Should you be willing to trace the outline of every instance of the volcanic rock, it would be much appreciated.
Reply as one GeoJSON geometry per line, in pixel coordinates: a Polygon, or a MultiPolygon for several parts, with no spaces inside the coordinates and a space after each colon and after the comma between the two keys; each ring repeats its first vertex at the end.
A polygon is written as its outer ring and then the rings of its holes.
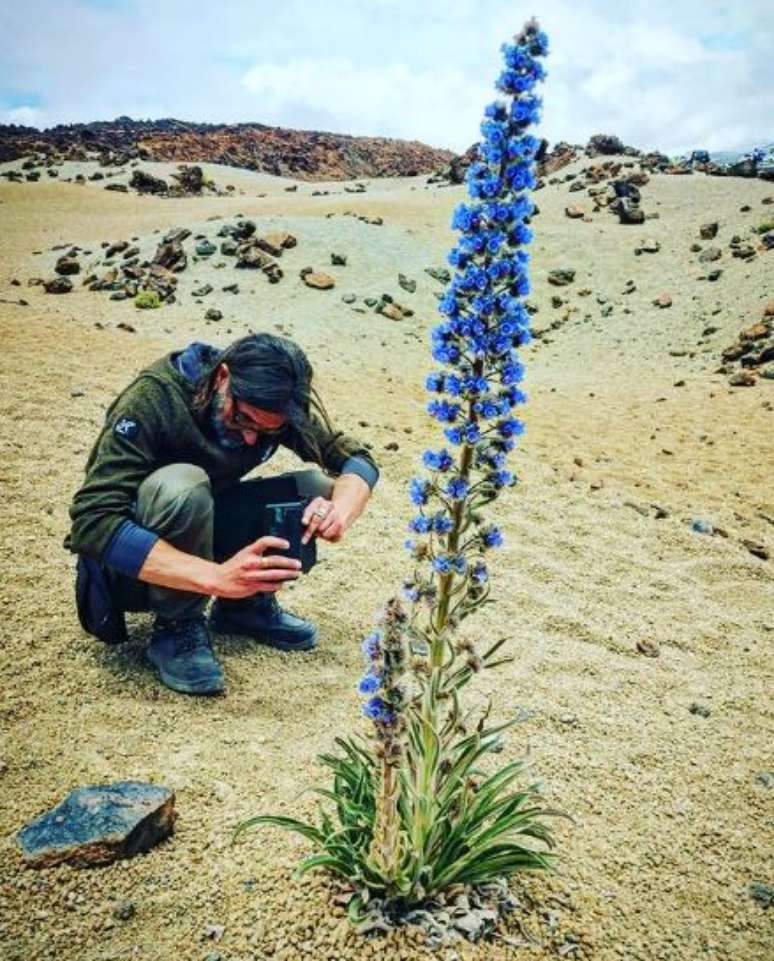
{"type": "Polygon", "coordinates": [[[300,272],[300,275],[306,285],[313,288],[323,290],[332,289],[335,285],[335,280],[331,276],[321,272],[316,272],[310,269],[305,269],[300,272]]]}
{"type": "Polygon", "coordinates": [[[34,867],[49,867],[65,862],[81,868],[110,863],[118,858],[128,858],[147,850],[172,833],[176,816],[173,792],[162,786],[131,781],[91,786],[74,789],[59,805],[39,816],[19,831],[17,840],[27,864],[34,867]]]}
{"type": "Polygon", "coordinates": [[[67,255],[64,255],[58,259],[55,266],[56,273],[62,275],[72,275],[80,273],[80,263],[76,257],[67,255]]]}
{"type": "Polygon", "coordinates": [[[142,170],[135,169],[132,174],[129,185],[140,193],[160,195],[168,192],[168,184],[162,179],[154,176],[142,170]]]}
{"type": "Polygon", "coordinates": [[[201,167],[197,165],[191,166],[179,165],[178,169],[178,173],[172,174],[172,178],[177,181],[172,191],[178,195],[200,195],[204,186],[205,178],[201,167]]]}
{"type": "Polygon", "coordinates": [[[575,269],[565,268],[556,269],[550,270],[548,274],[548,282],[555,286],[565,286],[573,282],[575,278],[576,273],[575,269]]]}
{"type": "Polygon", "coordinates": [[[59,276],[45,282],[44,286],[47,293],[52,294],[62,294],[71,292],[73,288],[72,282],[65,276],[59,276]]]}
{"type": "MultiPolygon", "coordinates": [[[[434,279],[443,284],[448,284],[451,280],[451,273],[447,268],[443,267],[438,268],[434,267],[425,268],[425,272],[434,279]]],[[[774,302],[772,302],[772,306],[774,307],[774,302]]]]}
{"type": "Polygon", "coordinates": [[[718,222],[709,222],[700,226],[699,231],[700,237],[703,239],[713,239],[717,234],[719,227],[718,222]]]}
{"type": "Polygon", "coordinates": [[[296,242],[296,238],[287,233],[271,233],[260,237],[256,237],[254,241],[255,245],[272,256],[277,257],[281,256],[285,248],[295,246],[296,242]]]}
{"type": "Polygon", "coordinates": [[[163,243],[167,244],[172,243],[181,243],[189,237],[191,236],[191,230],[187,228],[172,228],[163,238],[163,243]]]}
{"type": "Polygon", "coordinates": [[[186,268],[187,264],[187,256],[179,241],[174,240],[160,244],[153,259],[153,264],[175,272],[180,272],[186,268]]]}
{"type": "Polygon", "coordinates": [[[237,267],[249,269],[263,269],[275,263],[272,257],[252,242],[248,242],[239,246],[237,250],[237,267]]]}
{"type": "Polygon", "coordinates": [[[609,155],[626,153],[627,149],[619,138],[616,136],[605,134],[596,134],[590,138],[585,149],[588,156],[594,156],[598,154],[609,155]]]}
{"type": "Polygon", "coordinates": [[[634,201],[628,198],[621,197],[617,200],[616,205],[620,223],[634,225],[643,223],[645,219],[644,212],[636,205],[634,201]]]}

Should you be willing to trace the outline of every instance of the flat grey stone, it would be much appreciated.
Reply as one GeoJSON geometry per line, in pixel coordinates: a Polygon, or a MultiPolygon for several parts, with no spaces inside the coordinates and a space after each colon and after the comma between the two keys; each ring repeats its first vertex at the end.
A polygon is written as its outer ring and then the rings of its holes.
{"type": "Polygon", "coordinates": [[[131,857],[148,849],[172,833],[176,813],[174,809],[175,794],[164,786],[132,781],[125,781],[107,785],[93,785],[75,789],[54,808],[35,818],[17,833],[17,842],[28,865],[35,867],[48,867],[64,862],[80,867],[107,864],[117,859],[131,857]]]}

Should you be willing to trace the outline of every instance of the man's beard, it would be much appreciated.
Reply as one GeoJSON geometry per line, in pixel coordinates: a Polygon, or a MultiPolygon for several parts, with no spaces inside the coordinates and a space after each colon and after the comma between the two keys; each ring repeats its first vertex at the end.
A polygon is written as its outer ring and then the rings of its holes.
{"type": "Polygon", "coordinates": [[[210,403],[210,423],[221,445],[231,449],[239,449],[246,446],[244,439],[239,431],[228,429],[224,423],[224,399],[221,393],[215,390],[210,403]]]}

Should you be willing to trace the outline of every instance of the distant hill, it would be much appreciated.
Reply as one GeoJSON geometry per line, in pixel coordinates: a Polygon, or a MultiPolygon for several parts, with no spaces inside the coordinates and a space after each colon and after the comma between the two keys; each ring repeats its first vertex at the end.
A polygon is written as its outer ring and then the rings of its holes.
{"type": "Polygon", "coordinates": [[[56,126],[43,130],[17,125],[0,125],[0,162],[11,161],[36,153],[67,159],[82,159],[89,154],[102,154],[104,162],[120,165],[134,158],[156,161],[221,163],[252,170],[313,181],[414,175],[433,172],[447,165],[455,155],[452,151],[434,148],[418,142],[379,137],[360,137],[316,131],[301,131],[250,123],[232,125],[193,123],[172,119],[137,121],[125,116],[114,120],[56,126]]]}

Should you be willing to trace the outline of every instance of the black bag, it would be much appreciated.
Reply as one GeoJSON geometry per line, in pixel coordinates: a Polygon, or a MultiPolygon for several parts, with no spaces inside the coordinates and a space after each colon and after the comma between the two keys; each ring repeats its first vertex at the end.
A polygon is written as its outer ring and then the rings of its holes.
{"type": "Polygon", "coordinates": [[[110,581],[105,567],[102,563],[79,553],[76,569],[75,595],[79,620],[84,631],[108,644],[125,643],[128,639],[123,610],[116,604],[111,592],[110,581]]]}

